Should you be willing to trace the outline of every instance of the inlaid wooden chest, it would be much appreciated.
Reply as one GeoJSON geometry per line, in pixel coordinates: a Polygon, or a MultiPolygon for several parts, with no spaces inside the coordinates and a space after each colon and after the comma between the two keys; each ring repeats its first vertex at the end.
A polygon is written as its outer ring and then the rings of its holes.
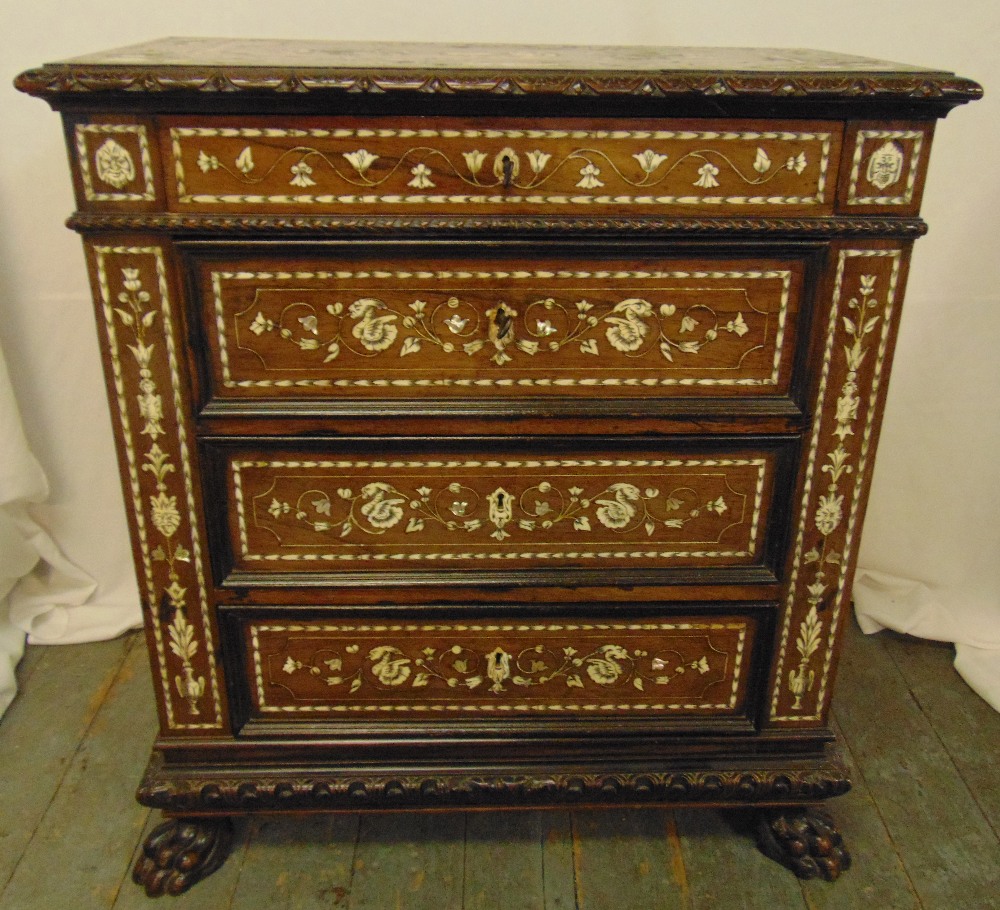
{"type": "Polygon", "coordinates": [[[770,807],[760,825],[765,849],[806,875],[836,876],[849,860],[829,817],[806,808],[849,788],[827,719],[911,245],[925,230],[918,214],[935,120],[982,93],[975,83],[941,72],[815,52],[328,44],[171,39],[28,71],[16,84],[62,111],[92,285],[160,715],[160,735],[138,799],[173,818],[151,836],[135,874],[151,894],[181,891],[223,862],[231,814],[268,811],[619,804],[770,807]]]}

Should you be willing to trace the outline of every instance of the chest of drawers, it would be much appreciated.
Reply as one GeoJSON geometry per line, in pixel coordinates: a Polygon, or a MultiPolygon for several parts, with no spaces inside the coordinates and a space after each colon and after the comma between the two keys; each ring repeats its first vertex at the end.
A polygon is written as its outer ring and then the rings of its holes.
{"type": "Polygon", "coordinates": [[[925,228],[918,214],[935,119],[980,94],[978,85],[947,73],[811,52],[393,46],[172,39],[39,68],[17,82],[62,111],[96,309],[159,712],[161,729],[138,799],[168,813],[135,870],[151,894],[182,891],[225,859],[229,816],[245,812],[611,804],[769,807],[760,824],[763,848],[804,875],[836,877],[848,858],[827,814],[807,808],[850,787],[826,723],[911,246],[925,228]]]}

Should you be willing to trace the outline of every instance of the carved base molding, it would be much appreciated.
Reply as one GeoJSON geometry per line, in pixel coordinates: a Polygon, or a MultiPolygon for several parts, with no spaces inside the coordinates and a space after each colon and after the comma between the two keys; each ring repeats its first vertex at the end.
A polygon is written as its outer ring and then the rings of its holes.
{"type": "Polygon", "coordinates": [[[136,795],[141,804],[175,813],[232,813],[280,811],[489,807],[508,808],[563,805],[648,804],[727,806],[793,805],[824,800],[846,793],[851,787],[846,768],[838,754],[831,752],[821,762],[760,762],[757,767],[727,765],[676,769],[633,767],[626,771],[584,765],[557,771],[519,767],[481,767],[449,772],[385,770],[364,771],[295,769],[269,774],[246,768],[167,768],[155,753],[136,795]]]}
{"type": "Polygon", "coordinates": [[[148,835],[133,870],[133,881],[144,887],[148,897],[181,894],[222,866],[229,854],[233,832],[232,823],[228,817],[217,818],[169,819],[158,826],[148,835]]]}
{"type": "Polygon", "coordinates": [[[790,869],[801,879],[822,878],[832,882],[851,866],[851,856],[842,844],[842,837],[830,815],[817,808],[805,807],[801,808],[762,811],[758,819],[757,835],[759,847],[765,855],[790,869]]]}

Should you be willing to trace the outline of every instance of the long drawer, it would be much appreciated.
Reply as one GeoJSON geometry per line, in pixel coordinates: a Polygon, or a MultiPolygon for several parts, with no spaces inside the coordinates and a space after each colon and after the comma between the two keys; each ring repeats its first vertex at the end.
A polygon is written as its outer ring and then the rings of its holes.
{"type": "Polygon", "coordinates": [[[192,293],[200,310],[208,401],[226,401],[231,408],[271,398],[290,408],[295,404],[409,398],[622,398],[717,398],[786,400],[793,396],[796,354],[804,339],[811,254],[711,255],[637,249],[624,253],[611,247],[515,248],[499,256],[474,245],[420,248],[371,244],[190,246],[186,255],[192,293]]]}
{"type": "Polygon", "coordinates": [[[765,567],[774,575],[773,552],[786,532],[788,476],[797,446],[797,439],[639,441],[615,448],[616,441],[602,438],[523,441],[477,438],[416,443],[404,440],[206,440],[202,447],[211,467],[205,499],[220,538],[212,549],[222,555],[221,579],[252,572],[260,583],[312,584],[307,577],[315,574],[503,570],[548,567],[626,572],[644,568],[663,573],[712,567],[765,567]]]}
{"type": "Polygon", "coordinates": [[[168,208],[183,211],[263,211],[415,214],[527,213],[647,215],[667,211],[697,214],[784,212],[831,213],[836,193],[843,125],[824,121],[774,121],[764,130],[752,121],[567,119],[537,120],[381,117],[273,118],[228,117],[164,119],[160,129],[160,154],[166,163],[168,208]]]}
{"type": "Polygon", "coordinates": [[[640,717],[735,716],[744,711],[758,619],[733,613],[696,614],[629,620],[547,617],[543,620],[482,619],[473,621],[343,621],[330,618],[243,617],[239,623],[246,661],[241,678],[253,717],[274,720],[360,719],[385,720],[553,716],[577,717],[614,715],[640,717]]]}

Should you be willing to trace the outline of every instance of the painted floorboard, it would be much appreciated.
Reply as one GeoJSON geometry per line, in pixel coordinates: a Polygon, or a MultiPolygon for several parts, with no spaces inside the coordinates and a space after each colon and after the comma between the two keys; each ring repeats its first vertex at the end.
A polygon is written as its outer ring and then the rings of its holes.
{"type": "Polygon", "coordinates": [[[621,810],[578,811],[573,815],[574,849],[578,910],[645,910],[688,907],[683,860],[674,838],[670,836],[672,813],[663,810],[647,809],[621,810]]]}
{"type": "Polygon", "coordinates": [[[347,907],[350,899],[352,872],[361,819],[355,814],[328,816],[312,816],[300,819],[281,817],[261,818],[250,825],[242,868],[233,898],[233,906],[246,910],[324,910],[347,907]]]}
{"type": "MultiPolygon", "coordinates": [[[[828,807],[845,839],[846,845],[853,858],[853,866],[833,885],[819,880],[800,883],[811,907],[817,910],[856,910],[861,907],[882,910],[913,910],[921,906],[907,872],[851,750],[836,721],[833,725],[837,733],[842,753],[848,765],[852,788],[849,793],[828,803],[828,807]]],[[[891,674],[895,669],[887,664],[882,671],[891,674]]]]}
{"type": "Polygon", "coordinates": [[[20,691],[0,723],[0,840],[0,906],[7,907],[5,890],[33,837],[44,836],[44,826],[39,826],[85,734],[113,683],[132,644],[131,637],[86,645],[29,648],[20,691]]]}
{"type": "Polygon", "coordinates": [[[1000,908],[1000,844],[928,719],[924,716],[898,672],[888,672],[883,637],[864,637],[852,626],[849,643],[840,665],[837,717],[892,840],[898,847],[920,902],[929,910],[963,907],[1000,908]]]}
{"type": "Polygon", "coordinates": [[[463,901],[465,834],[466,816],[459,812],[437,812],[433,813],[392,813],[362,816],[348,907],[352,910],[461,910],[463,901]]]}
{"type": "Polygon", "coordinates": [[[132,786],[123,786],[123,781],[138,781],[147,760],[156,725],[149,691],[146,653],[133,634],[124,643],[129,652],[109,688],[97,688],[93,717],[52,800],[2,896],[3,907],[17,910],[50,907],[71,907],[75,910],[105,910],[113,904],[131,853],[148,813],[134,801],[132,786]]]}
{"type": "Polygon", "coordinates": [[[677,810],[677,826],[687,879],[691,910],[769,910],[773,908],[805,908],[806,904],[797,880],[790,872],[760,853],[756,846],[753,811],[733,811],[694,810],[677,810]]]}
{"type": "Polygon", "coordinates": [[[516,893],[519,910],[544,910],[544,867],[542,821],[538,812],[513,812],[509,813],[471,812],[467,814],[464,862],[464,907],[468,910],[507,910],[510,906],[511,895],[516,893]]]}
{"type": "Polygon", "coordinates": [[[995,833],[1000,835],[1000,714],[968,688],[953,666],[954,650],[951,645],[924,641],[885,633],[886,649],[907,683],[914,698],[934,728],[995,833]]]}
{"type": "Polygon", "coordinates": [[[576,910],[576,889],[573,850],[572,818],[570,812],[565,810],[555,810],[540,813],[544,840],[543,857],[544,866],[543,875],[545,910],[576,910]]]}

